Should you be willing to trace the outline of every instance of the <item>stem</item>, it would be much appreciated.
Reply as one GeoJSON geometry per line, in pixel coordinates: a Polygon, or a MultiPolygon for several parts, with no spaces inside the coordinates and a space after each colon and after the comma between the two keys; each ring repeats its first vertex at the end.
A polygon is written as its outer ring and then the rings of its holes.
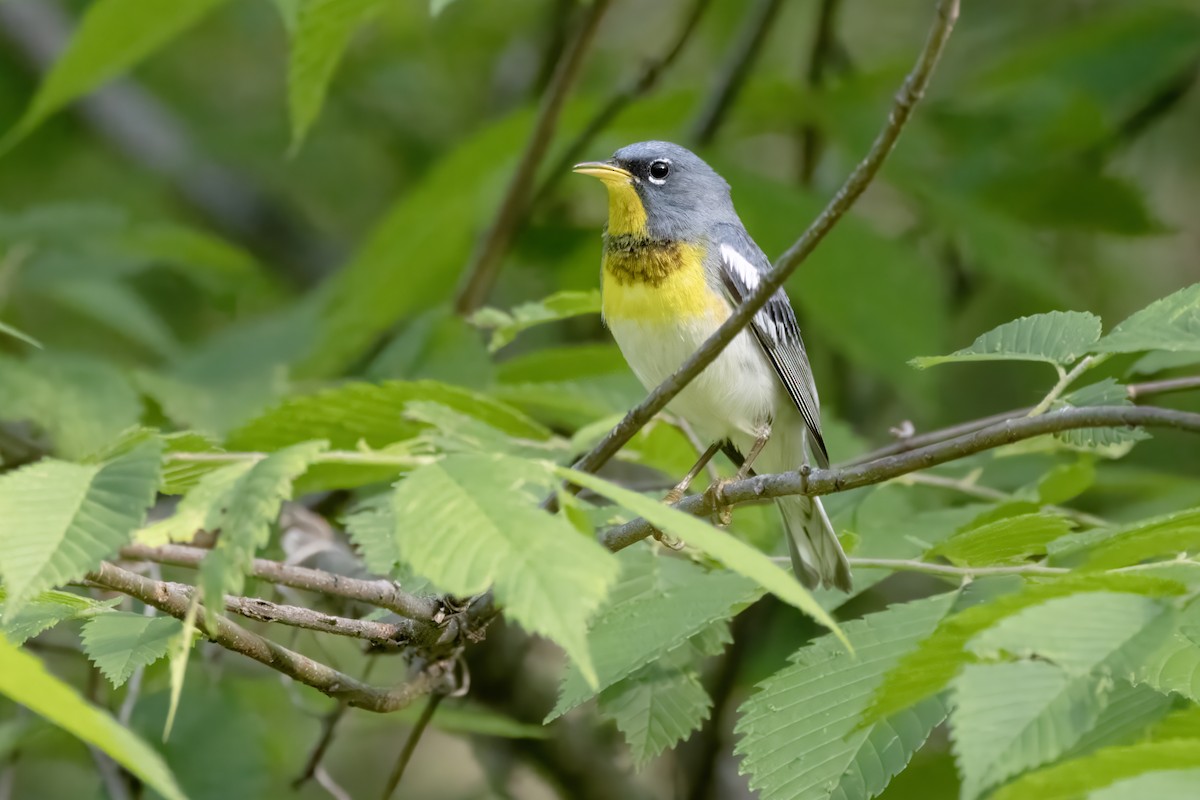
{"type": "Polygon", "coordinates": [[[1108,358],[1103,355],[1095,356],[1089,355],[1080,360],[1069,372],[1064,372],[1060,365],[1054,364],[1059,372],[1059,379],[1044,398],[1028,412],[1028,416],[1038,416],[1046,412],[1070,385],[1085,371],[1102,363],[1108,358]]]}
{"type": "Polygon", "coordinates": [[[420,716],[408,736],[391,774],[382,796],[383,800],[389,800],[397,787],[421,737],[425,731],[444,695],[440,693],[436,693],[429,696],[420,716]]]}
{"type": "MultiPolygon", "coordinates": [[[[920,485],[951,490],[976,498],[990,501],[1005,502],[1017,499],[1014,495],[990,487],[979,485],[968,479],[956,479],[943,476],[924,473],[913,473],[895,478],[896,482],[907,485],[920,485]]],[[[1050,504],[1047,509],[1090,527],[1110,527],[1110,522],[1101,518],[1078,510],[1050,504]]]]}

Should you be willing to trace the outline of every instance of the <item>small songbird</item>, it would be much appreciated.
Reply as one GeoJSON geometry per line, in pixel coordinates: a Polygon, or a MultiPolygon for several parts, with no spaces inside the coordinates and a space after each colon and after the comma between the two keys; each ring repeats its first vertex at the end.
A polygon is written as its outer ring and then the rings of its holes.
{"type": "MultiPolygon", "coordinates": [[[[609,161],[577,164],[573,171],[598,178],[607,186],[609,205],[602,265],[602,315],[631,369],[648,389],[658,385],[703,343],[758,284],[771,263],[746,231],[734,208],[728,183],[704,161],[682,146],[652,140],[620,148],[609,161]]],[[[713,444],[666,500],[674,503],[726,439],[745,456],[738,477],[748,476],[752,464],[766,472],[791,471],[808,462],[808,452],[821,468],[829,463],[820,425],[818,396],[796,318],[786,294],[780,290],[711,365],[676,396],[669,407],[713,444]]],[[[851,590],[850,565],[819,499],[798,495],[776,499],[784,519],[793,569],[805,587],[829,586],[851,590]]]]}

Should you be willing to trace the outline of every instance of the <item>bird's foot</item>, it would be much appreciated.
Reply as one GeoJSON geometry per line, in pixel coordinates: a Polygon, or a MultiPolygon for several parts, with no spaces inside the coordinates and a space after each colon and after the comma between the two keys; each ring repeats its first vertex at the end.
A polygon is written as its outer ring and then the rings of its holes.
{"type": "Polygon", "coordinates": [[[721,478],[711,483],[705,491],[705,499],[714,509],[713,514],[719,527],[726,527],[732,522],[732,507],[724,501],[724,488],[738,480],[721,478]]]}
{"type": "MultiPolygon", "coordinates": [[[[653,538],[664,546],[676,551],[681,550],[684,546],[684,542],[678,538],[671,535],[663,531],[656,527],[652,527],[652,534],[653,538]]],[[[666,505],[673,506],[681,500],[684,494],[685,489],[680,486],[676,486],[669,491],[664,497],[662,502],[666,505]]]]}

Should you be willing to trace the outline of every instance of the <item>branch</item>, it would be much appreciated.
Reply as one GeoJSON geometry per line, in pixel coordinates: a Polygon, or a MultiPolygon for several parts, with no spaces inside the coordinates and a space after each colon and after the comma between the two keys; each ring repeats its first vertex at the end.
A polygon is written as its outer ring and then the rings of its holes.
{"type": "MultiPolygon", "coordinates": [[[[935,22],[915,66],[899,90],[885,126],[877,137],[864,160],[858,165],[819,216],[763,277],[759,285],[721,326],[676,372],[656,388],[645,400],[632,410],[587,454],[574,465],[576,469],[593,472],[605,463],[713,360],[749,323],[755,315],[803,262],[849,209],[873,179],[897,140],[915,105],[924,92],[958,14],[958,0],[939,0],[935,22]]],[[[552,508],[552,499],[545,504],[552,508]]]]}
{"type": "Polygon", "coordinates": [[[762,47],[770,27],[782,5],[782,0],[760,0],[751,10],[748,18],[720,71],[716,85],[693,123],[690,138],[698,146],[702,147],[710,143],[737,95],[762,47]]]}
{"type": "Polygon", "coordinates": [[[390,775],[382,796],[383,800],[389,800],[398,786],[420,739],[445,695],[441,693],[435,693],[430,695],[418,719],[412,727],[390,775]]]}
{"type": "Polygon", "coordinates": [[[611,0],[593,0],[586,12],[580,29],[561,58],[540,106],[534,127],[517,167],[510,181],[496,217],[477,247],[464,272],[464,278],[456,300],[456,311],[461,314],[468,314],[483,305],[496,281],[503,259],[528,207],[536,172],[551,142],[562,107],[579,71],[584,57],[611,0]]]}
{"type": "MultiPolygon", "coordinates": [[[[212,621],[204,635],[220,646],[251,658],[327,695],[356,707],[379,713],[387,713],[402,709],[420,697],[444,689],[451,672],[450,666],[436,661],[418,673],[409,682],[389,688],[372,686],[249,631],[231,620],[214,615],[201,616],[212,621]]],[[[88,574],[88,579],[108,589],[126,594],[181,620],[186,617],[191,600],[190,587],[152,580],[104,562],[99,569],[88,574]]]]}
{"type": "Polygon", "coordinates": [[[563,154],[546,175],[531,204],[536,206],[545,200],[562,177],[579,158],[595,137],[602,131],[630,104],[648,92],[656,85],[662,74],[668,70],[682,52],[704,14],[711,5],[712,0],[694,0],[686,13],[675,38],[663,55],[646,63],[641,73],[626,86],[614,93],[584,127],[577,137],[565,148],[563,154]]]}
{"type": "MultiPolygon", "coordinates": [[[[419,633],[411,620],[393,623],[348,618],[327,614],[304,607],[281,604],[258,598],[231,596],[225,596],[226,609],[249,619],[269,623],[278,623],[294,627],[363,639],[373,644],[394,646],[412,643],[419,633]]],[[[167,582],[168,587],[184,589],[189,596],[195,592],[192,586],[167,582]]]]}
{"type": "MultiPolygon", "coordinates": [[[[719,502],[725,506],[783,496],[800,494],[819,496],[880,483],[903,475],[1021,440],[1068,430],[1101,427],[1144,426],[1164,427],[1200,433],[1200,414],[1161,408],[1160,407],[1089,407],[1065,409],[1040,416],[1010,419],[925,447],[894,455],[886,455],[866,462],[833,469],[819,469],[758,476],[729,484],[720,491],[719,502]]],[[[602,543],[611,550],[620,550],[651,534],[654,530],[643,518],[605,531],[601,536],[602,543]]],[[[686,497],[674,507],[696,516],[710,515],[715,509],[709,493],[686,497]]]]}
{"type": "MultiPolygon", "coordinates": [[[[810,97],[815,101],[819,90],[824,83],[826,66],[834,49],[835,23],[839,0],[820,0],[812,43],[804,75],[805,84],[811,93],[810,97]]],[[[819,128],[813,123],[807,122],[801,127],[799,159],[799,181],[802,186],[811,186],[822,144],[819,128]]]]}
{"type": "MultiPolygon", "coordinates": [[[[439,601],[432,597],[422,597],[403,592],[395,582],[387,579],[370,580],[351,578],[320,570],[283,564],[263,559],[254,559],[250,574],[257,578],[276,584],[362,602],[391,611],[409,619],[426,623],[438,622],[444,613],[439,601]]],[[[166,545],[155,547],[142,544],[130,544],[120,550],[121,558],[187,567],[198,567],[209,551],[203,548],[180,545],[166,545]]]]}
{"type": "MultiPolygon", "coordinates": [[[[1012,418],[1027,416],[1034,408],[1028,406],[996,414],[918,435],[907,436],[893,443],[857,457],[846,465],[860,464],[886,456],[905,452],[960,436],[1012,418]]],[[[1200,375],[1126,385],[1127,396],[1134,402],[1153,396],[1200,389],[1200,375]]]]}

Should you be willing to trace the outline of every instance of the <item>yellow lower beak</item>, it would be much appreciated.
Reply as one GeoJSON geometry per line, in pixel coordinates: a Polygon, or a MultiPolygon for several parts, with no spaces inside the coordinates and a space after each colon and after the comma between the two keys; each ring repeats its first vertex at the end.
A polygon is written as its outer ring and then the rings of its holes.
{"type": "Polygon", "coordinates": [[[627,170],[608,162],[586,162],[574,165],[572,172],[593,176],[610,185],[628,185],[633,183],[634,176],[627,170]]]}

